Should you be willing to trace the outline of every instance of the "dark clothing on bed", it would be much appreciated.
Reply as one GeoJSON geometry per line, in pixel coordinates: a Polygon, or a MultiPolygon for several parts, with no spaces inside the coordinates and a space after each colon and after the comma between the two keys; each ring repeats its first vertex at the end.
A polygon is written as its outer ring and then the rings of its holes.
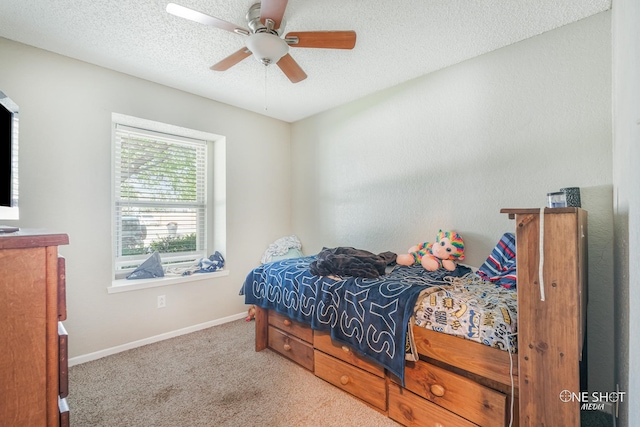
{"type": "Polygon", "coordinates": [[[385,270],[386,266],[395,262],[397,255],[391,252],[384,252],[377,255],[367,251],[350,247],[338,247],[336,248],[325,248],[318,254],[317,259],[310,264],[310,272],[315,275],[322,276],[334,275],[341,276],[347,276],[371,278],[377,278],[385,274],[385,270]]]}

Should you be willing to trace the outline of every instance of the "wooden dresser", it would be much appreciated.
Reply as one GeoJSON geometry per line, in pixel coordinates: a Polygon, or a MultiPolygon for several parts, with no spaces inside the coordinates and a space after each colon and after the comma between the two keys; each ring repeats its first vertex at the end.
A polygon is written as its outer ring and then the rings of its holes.
{"type": "Polygon", "coordinates": [[[0,235],[0,337],[0,426],[15,427],[62,426],[69,425],[69,414],[66,399],[68,391],[67,337],[62,321],[66,319],[65,282],[65,260],[58,255],[58,246],[68,244],[67,234],[50,233],[39,230],[22,230],[14,233],[0,235]]]}

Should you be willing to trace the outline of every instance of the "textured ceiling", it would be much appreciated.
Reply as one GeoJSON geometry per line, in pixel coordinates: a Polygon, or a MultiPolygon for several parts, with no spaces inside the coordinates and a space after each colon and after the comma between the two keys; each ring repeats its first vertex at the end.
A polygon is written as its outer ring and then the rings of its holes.
{"type": "MultiPolygon", "coordinates": [[[[612,0],[289,0],[285,15],[286,27],[284,32],[323,30],[356,30],[357,40],[354,50],[340,50],[291,48],[290,53],[307,74],[309,78],[293,85],[276,66],[265,67],[250,57],[224,72],[211,71],[209,67],[244,46],[244,36],[178,18],[166,12],[167,0],[0,0],[0,36],[219,101],[289,122],[298,120],[369,94],[609,9],[612,0]]],[[[256,0],[170,0],[182,5],[239,25],[246,28],[245,13],[256,0]]]]}

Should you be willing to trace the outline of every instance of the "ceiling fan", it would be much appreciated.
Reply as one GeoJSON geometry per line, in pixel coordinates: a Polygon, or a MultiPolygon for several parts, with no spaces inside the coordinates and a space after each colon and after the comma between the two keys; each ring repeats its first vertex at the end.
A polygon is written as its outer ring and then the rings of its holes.
{"type": "Polygon", "coordinates": [[[266,66],[275,63],[289,79],[293,84],[305,79],[307,75],[288,52],[290,47],[305,48],[354,49],[357,34],[353,31],[314,31],[292,32],[281,37],[285,25],[284,14],[288,0],[264,0],[251,6],[246,16],[248,29],[189,8],[173,3],[169,3],[166,8],[167,12],[176,16],[235,33],[246,37],[245,46],[212,66],[213,71],[225,71],[252,54],[257,60],[266,66]]]}

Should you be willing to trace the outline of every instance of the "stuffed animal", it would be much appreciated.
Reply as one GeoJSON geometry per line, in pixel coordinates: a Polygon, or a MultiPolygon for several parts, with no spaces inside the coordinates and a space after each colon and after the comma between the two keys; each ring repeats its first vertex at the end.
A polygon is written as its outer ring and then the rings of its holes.
{"type": "Polygon", "coordinates": [[[396,260],[397,264],[408,266],[416,264],[421,264],[427,271],[434,271],[442,267],[449,271],[455,270],[456,266],[455,261],[464,259],[464,243],[461,237],[458,233],[451,231],[444,231],[440,230],[437,235],[436,242],[434,243],[425,242],[410,248],[407,254],[398,255],[396,260]]]}

